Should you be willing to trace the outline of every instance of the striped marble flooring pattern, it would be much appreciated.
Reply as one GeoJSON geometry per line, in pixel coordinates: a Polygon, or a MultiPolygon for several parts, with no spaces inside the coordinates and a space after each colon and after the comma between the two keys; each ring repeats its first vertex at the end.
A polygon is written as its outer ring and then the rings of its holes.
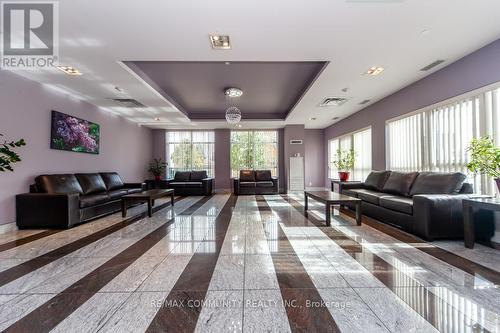
{"type": "Polygon", "coordinates": [[[166,201],[159,201],[152,218],[147,218],[144,205],[133,207],[127,220],[118,213],[68,230],[25,230],[0,234],[0,331],[7,332],[334,332],[500,332],[500,273],[495,269],[500,263],[500,256],[488,259],[488,265],[470,259],[481,257],[473,253],[466,258],[370,219],[364,219],[363,226],[357,226],[348,212],[336,213],[330,228],[324,225],[324,206],[311,201],[311,211],[304,212],[302,195],[238,196],[220,194],[209,197],[178,197],[173,207],[166,201]]]}

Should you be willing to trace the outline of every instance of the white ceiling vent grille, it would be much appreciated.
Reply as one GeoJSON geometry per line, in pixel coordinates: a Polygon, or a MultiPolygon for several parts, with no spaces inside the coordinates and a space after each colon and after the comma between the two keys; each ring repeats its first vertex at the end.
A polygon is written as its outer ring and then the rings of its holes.
{"type": "Polygon", "coordinates": [[[112,98],[111,100],[118,104],[122,107],[133,108],[145,108],[146,106],[138,101],[134,99],[128,98],[112,98]]]}
{"type": "Polygon", "coordinates": [[[321,107],[340,106],[346,103],[348,100],[347,98],[337,97],[327,97],[329,98],[325,98],[319,105],[321,107]]]}
{"type": "Polygon", "coordinates": [[[444,60],[438,60],[426,66],[419,71],[428,71],[440,65],[446,61],[444,60]]]}

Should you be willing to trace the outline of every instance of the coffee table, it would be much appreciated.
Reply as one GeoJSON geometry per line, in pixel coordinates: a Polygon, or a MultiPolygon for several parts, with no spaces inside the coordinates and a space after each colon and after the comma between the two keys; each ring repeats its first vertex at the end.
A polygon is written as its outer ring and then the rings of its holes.
{"type": "Polygon", "coordinates": [[[175,205],[174,204],[174,189],[153,189],[151,190],[147,190],[142,192],[125,195],[121,197],[122,217],[125,218],[127,213],[127,210],[130,205],[134,203],[140,203],[147,202],[148,206],[148,216],[151,217],[152,215],[152,209],[154,205],[155,200],[163,197],[170,196],[171,198],[171,206],[175,205]]]}
{"type": "Polygon", "coordinates": [[[329,191],[305,191],[305,210],[308,211],[308,199],[309,197],[317,201],[321,202],[325,204],[326,223],[327,227],[331,225],[331,206],[335,205],[354,204],[356,211],[356,219],[357,225],[361,225],[362,216],[361,205],[362,200],[357,198],[348,196],[333,192],[329,191]]]}
{"type": "Polygon", "coordinates": [[[500,211],[500,199],[496,198],[472,198],[466,199],[462,200],[464,223],[464,239],[465,247],[472,249],[475,243],[475,223],[479,222],[481,221],[474,221],[473,214],[474,210],[481,210],[500,211]]]}

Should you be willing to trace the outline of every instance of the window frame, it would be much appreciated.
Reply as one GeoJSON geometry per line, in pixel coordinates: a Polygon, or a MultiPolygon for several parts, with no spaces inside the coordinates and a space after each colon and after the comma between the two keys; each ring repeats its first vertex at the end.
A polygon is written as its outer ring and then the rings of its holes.
{"type": "Polygon", "coordinates": [[[209,149],[212,153],[204,163],[203,170],[206,170],[209,177],[215,177],[215,131],[213,130],[167,130],[165,135],[166,149],[166,158],[168,165],[166,170],[167,178],[169,178],[169,176],[173,177],[176,171],[191,171],[195,170],[192,165],[193,161],[193,147],[196,145],[212,145],[211,149],[209,149]],[[171,163],[170,150],[171,145],[178,145],[183,143],[181,142],[171,142],[169,136],[172,133],[189,133],[189,143],[191,156],[190,160],[191,164],[188,168],[176,167],[171,167],[171,163]],[[209,136],[211,136],[212,141],[193,141],[193,133],[209,133],[209,136]],[[172,175],[171,172],[172,168],[174,170],[172,175]],[[184,169],[186,170],[179,170],[184,169]]]}

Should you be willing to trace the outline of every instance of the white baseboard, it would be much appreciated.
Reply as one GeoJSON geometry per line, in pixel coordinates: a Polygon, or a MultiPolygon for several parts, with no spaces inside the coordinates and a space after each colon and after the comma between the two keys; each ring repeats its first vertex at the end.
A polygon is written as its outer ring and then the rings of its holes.
{"type": "Polygon", "coordinates": [[[6,233],[19,230],[18,229],[17,226],[15,222],[10,222],[12,223],[8,223],[0,225],[0,234],[6,233]]]}

